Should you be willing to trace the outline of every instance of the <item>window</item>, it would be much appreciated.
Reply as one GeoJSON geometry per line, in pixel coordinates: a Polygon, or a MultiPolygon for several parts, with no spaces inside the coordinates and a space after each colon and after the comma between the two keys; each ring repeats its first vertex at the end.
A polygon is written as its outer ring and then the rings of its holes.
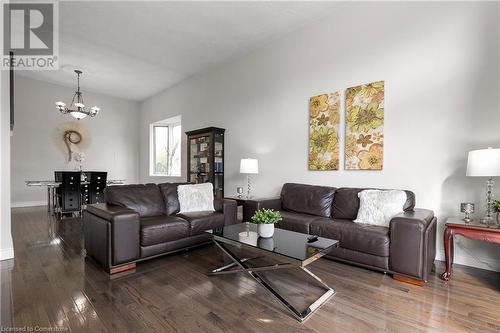
{"type": "Polygon", "coordinates": [[[150,124],[150,176],[181,176],[181,116],[170,118],[150,124]]]}

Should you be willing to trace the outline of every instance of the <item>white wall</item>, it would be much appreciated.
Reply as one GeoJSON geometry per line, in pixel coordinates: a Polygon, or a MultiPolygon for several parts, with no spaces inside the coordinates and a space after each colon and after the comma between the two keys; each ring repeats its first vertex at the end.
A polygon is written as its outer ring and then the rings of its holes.
{"type": "MultiPolygon", "coordinates": [[[[235,194],[236,186],[245,184],[245,178],[237,172],[239,160],[244,157],[259,158],[260,174],[254,178],[255,194],[263,196],[277,195],[283,182],[297,182],[338,186],[355,186],[410,189],[416,193],[417,206],[435,210],[439,220],[438,243],[438,258],[443,259],[442,235],[444,222],[447,216],[459,215],[459,202],[473,201],[480,212],[476,216],[482,215],[485,179],[465,178],[466,155],[469,150],[500,145],[499,92],[499,3],[349,3],[340,5],[337,13],[243,57],[191,78],[141,103],[141,180],[161,182],[175,179],[148,177],[148,123],[182,113],[184,131],[213,125],[226,128],[226,195],[235,194]],[[343,171],[315,172],[307,170],[308,120],[308,98],[313,95],[341,90],[351,86],[385,79],[386,86],[385,119],[385,158],[383,171],[343,171]]],[[[456,262],[500,271],[500,253],[498,245],[459,239],[456,248],[456,262]]],[[[185,163],[186,146],[184,141],[183,158],[185,163]]]]}
{"type": "Polygon", "coordinates": [[[10,194],[10,114],[9,83],[9,71],[0,71],[0,155],[1,159],[0,166],[0,260],[10,259],[14,257],[14,253],[11,232],[10,194]]]}
{"type": "MultiPolygon", "coordinates": [[[[75,89],[27,78],[20,75],[15,75],[15,127],[12,139],[12,206],[33,205],[46,203],[46,191],[42,188],[26,187],[25,180],[53,180],[55,170],[75,170],[77,163],[67,163],[68,154],[57,145],[56,140],[62,140],[57,135],[59,126],[69,121],[76,121],[69,115],[59,114],[54,103],[60,100],[69,103],[75,89]]],[[[82,167],[86,170],[108,171],[108,179],[125,179],[129,182],[137,182],[138,176],[139,137],[138,133],[139,103],[98,94],[83,92],[85,102],[90,106],[97,104],[103,110],[94,118],[88,117],[79,121],[79,125],[83,126],[90,137],[90,143],[84,151],[86,159],[82,167]]]]}

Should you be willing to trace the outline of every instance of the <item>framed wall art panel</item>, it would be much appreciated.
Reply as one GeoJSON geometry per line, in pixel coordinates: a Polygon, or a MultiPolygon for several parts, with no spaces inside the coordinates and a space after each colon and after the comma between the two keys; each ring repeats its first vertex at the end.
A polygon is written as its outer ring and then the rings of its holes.
{"type": "Polygon", "coordinates": [[[384,136],[383,132],[384,116],[384,81],[380,81],[349,88],[346,90],[345,103],[345,110],[346,114],[345,123],[345,170],[382,170],[383,166],[383,148],[384,136]]]}
{"type": "Polygon", "coordinates": [[[309,105],[309,145],[308,166],[309,170],[338,170],[339,166],[339,140],[340,104],[340,92],[334,92],[334,93],[318,95],[310,98],[309,105]]]}

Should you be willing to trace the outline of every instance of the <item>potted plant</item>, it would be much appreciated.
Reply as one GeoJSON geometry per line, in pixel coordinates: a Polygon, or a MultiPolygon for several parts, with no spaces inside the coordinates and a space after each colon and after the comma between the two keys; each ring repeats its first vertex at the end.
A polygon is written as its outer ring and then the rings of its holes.
{"type": "Polygon", "coordinates": [[[272,209],[267,209],[263,208],[258,210],[257,210],[251,219],[254,223],[258,224],[258,233],[260,237],[268,238],[273,236],[274,232],[274,224],[282,220],[280,212],[272,209]]]}
{"type": "Polygon", "coordinates": [[[500,202],[499,200],[495,200],[493,203],[493,209],[495,213],[496,211],[496,221],[499,226],[500,224],[500,217],[499,219],[500,211],[500,202]]]}

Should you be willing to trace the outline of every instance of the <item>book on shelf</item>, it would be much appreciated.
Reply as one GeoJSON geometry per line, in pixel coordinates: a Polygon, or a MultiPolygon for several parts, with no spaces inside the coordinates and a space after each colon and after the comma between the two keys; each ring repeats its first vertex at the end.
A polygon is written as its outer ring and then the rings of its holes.
{"type": "Polygon", "coordinates": [[[214,165],[214,172],[219,172],[219,173],[223,172],[223,164],[222,162],[218,162],[216,161],[214,165]]]}

